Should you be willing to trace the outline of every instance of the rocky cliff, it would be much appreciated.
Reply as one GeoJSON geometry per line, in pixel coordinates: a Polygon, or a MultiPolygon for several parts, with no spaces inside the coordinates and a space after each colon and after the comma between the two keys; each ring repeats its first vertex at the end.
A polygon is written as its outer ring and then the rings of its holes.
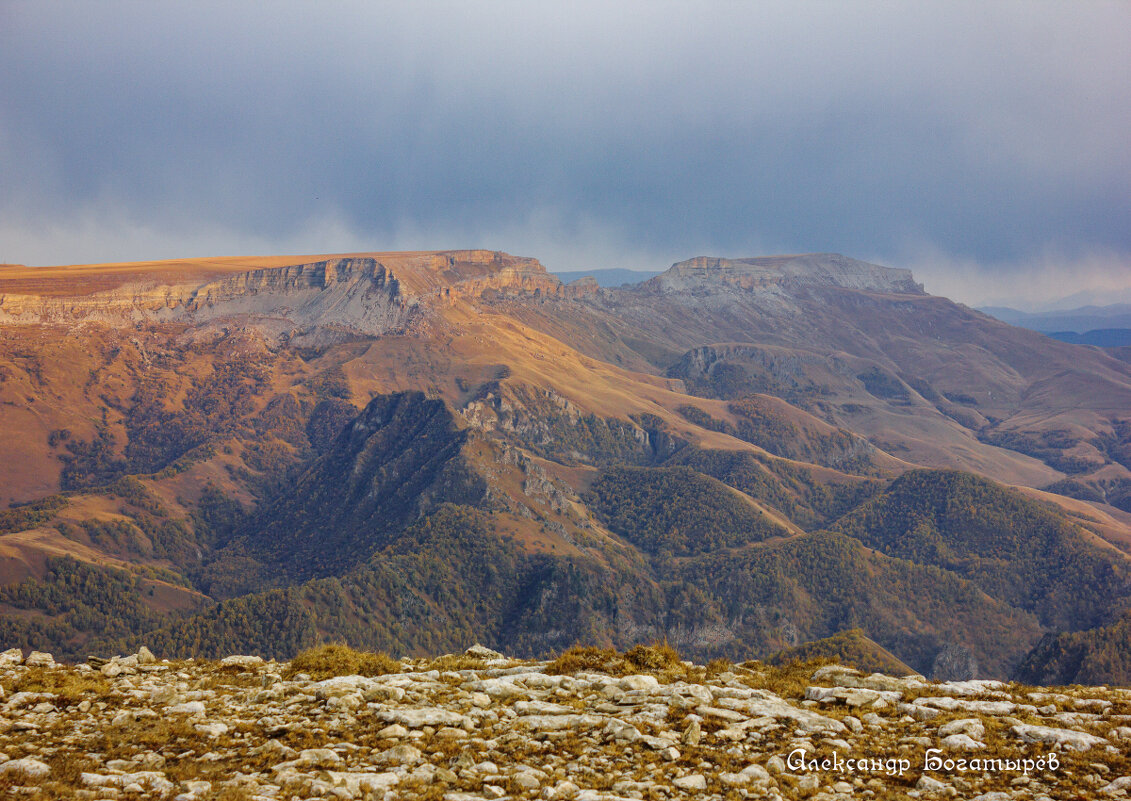
{"type": "Polygon", "coordinates": [[[734,259],[699,257],[674,264],[668,271],[644,283],[646,291],[665,293],[699,289],[736,289],[771,292],[777,289],[790,289],[805,286],[834,286],[843,288],[890,293],[923,294],[923,286],[915,282],[910,270],[889,268],[853,259],[837,254],[804,254],[756,258],[734,259]]]}
{"type": "Polygon", "coordinates": [[[191,268],[134,273],[119,281],[105,281],[106,277],[58,269],[50,279],[37,278],[35,268],[10,269],[0,282],[0,324],[53,324],[171,322],[195,325],[228,319],[285,330],[317,327],[338,327],[369,335],[400,333],[408,329],[427,303],[441,299],[451,302],[461,298],[477,298],[487,293],[559,294],[564,287],[536,260],[490,251],[472,250],[417,253],[395,253],[335,258],[239,271],[208,280],[191,268]],[[115,283],[110,289],[99,289],[104,283],[115,283]]]}

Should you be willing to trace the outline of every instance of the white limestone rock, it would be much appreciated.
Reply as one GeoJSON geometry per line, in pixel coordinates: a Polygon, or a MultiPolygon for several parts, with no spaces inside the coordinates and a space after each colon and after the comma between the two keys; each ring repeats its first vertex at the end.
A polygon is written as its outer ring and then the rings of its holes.
{"type": "Polygon", "coordinates": [[[37,780],[46,779],[51,774],[51,768],[43,762],[30,757],[26,757],[18,759],[13,759],[0,764],[0,776],[8,776],[20,780],[37,780]]]}
{"type": "Polygon", "coordinates": [[[1103,738],[1080,731],[1027,724],[1015,724],[1011,729],[1012,733],[1025,742],[1041,744],[1060,747],[1078,751],[1084,751],[1101,746],[1107,745],[1107,741],[1103,738]]]}

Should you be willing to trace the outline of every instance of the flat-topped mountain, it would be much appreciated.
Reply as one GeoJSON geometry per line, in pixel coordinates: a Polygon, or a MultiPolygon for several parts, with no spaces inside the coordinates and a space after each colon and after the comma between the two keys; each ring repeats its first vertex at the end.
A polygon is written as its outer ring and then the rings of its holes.
{"type": "Polygon", "coordinates": [[[537,260],[478,250],[434,252],[359,254],[309,260],[293,257],[191,260],[120,265],[83,265],[59,268],[0,268],[0,322],[33,324],[99,321],[107,323],[140,321],[200,323],[218,318],[244,316],[261,321],[289,321],[295,325],[339,325],[372,335],[400,329],[408,322],[410,308],[423,298],[462,292],[476,294],[489,290],[559,291],[561,285],[537,260]]]}
{"type": "Polygon", "coordinates": [[[735,259],[698,257],[674,264],[668,271],[646,282],[646,286],[664,292],[672,292],[726,286],[747,289],[765,289],[781,285],[792,287],[808,285],[829,285],[852,289],[897,293],[923,294],[923,287],[914,281],[911,271],[885,267],[849,258],[838,254],[807,254],[735,259]]]}
{"type": "Polygon", "coordinates": [[[1131,599],[1131,366],[1100,351],[1051,341],[924,292],[908,272],[828,254],[683,261],[648,282],[611,290],[583,280],[564,285],[535,260],[481,249],[0,269],[0,500],[0,639],[69,657],[146,642],[166,656],[215,655],[241,649],[281,658],[328,638],[407,655],[479,639],[517,654],[538,655],[581,642],[623,646],[665,637],[696,658],[765,656],[851,629],[920,673],[1007,676],[1045,635],[1112,626],[1131,599]]]}

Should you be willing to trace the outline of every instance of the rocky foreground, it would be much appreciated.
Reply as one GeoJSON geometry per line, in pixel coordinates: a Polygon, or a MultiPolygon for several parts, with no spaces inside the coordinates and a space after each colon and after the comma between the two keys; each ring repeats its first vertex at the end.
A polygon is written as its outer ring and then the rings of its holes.
{"type": "Polygon", "coordinates": [[[1043,689],[989,681],[935,683],[917,677],[866,676],[845,666],[690,665],[645,648],[637,670],[622,658],[600,666],[600,654],[564,655],[553,663],[513,660],[476,645],[465,654],[429,660],[386,660],[382,676],[340,675],[315,680],[296,663],[277,663],[242,655],[216,661],[157,661],[149,651],[75,666],[55,664],[49,654],[0,653],[0,797],[26,798],[227,800],[232,799],[573,799],[902,798],[1023,799],[1124,798],[1131,795],[1131,691],[1098,687],[1043,689]]]}

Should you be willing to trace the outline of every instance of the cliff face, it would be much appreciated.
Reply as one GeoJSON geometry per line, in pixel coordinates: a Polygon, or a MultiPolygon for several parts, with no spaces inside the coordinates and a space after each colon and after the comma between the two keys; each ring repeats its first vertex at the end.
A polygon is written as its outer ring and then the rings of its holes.
{"type": "Polygon", "coordinates": [[[429,302],[481,297],[490,291],[559,294],[563,287],[538,261],[490,251],[471,251],[404,253],[339,258],[241,271],[205,282],[193,272],[140,274],[111,289],[91,291],[90,276],[84,275],[82,284],[65,276],[53,278],[43,291],[27,289],[29,281],[9,284],[23,291],[3,292],[5,282],[0,282],[0,324],[136,323],[144,321],[200,324],[228,318],[281,328],[337,327],[371,335],[405,332],[429,302]]]}
{"type": "Polygon", "coordinates": [[[699,289],[716,291],[729,289],[773,291],[778,288],[786,289],[812,285],[892,293],[923,294],[923,286],[915,282],[910,270],[883,267],[836,254],[803,254],[803,255],[740,259],[699,257],[675,264],[667,272],[644,283],[649,291],[665,293],[699,289]]]}
{"type": "MultiPolygon", "coordinates": [[[[76,269],[8,268],[19,278],[0,280],[0,324],[53,324],[165,322],[202,323],[228,318],[281,328],[339,327],[370,335],[404,332],[428,303],[452,303],[509,294],[579,298],[597,294],[597,286],[584,281],[565,286],[536,260],[487,250],[364,254],[289,264],[263,260],[257,269],[253,258],[231,263],[230,273],[208,264],[211,274],[204,274],[194,262],[154,263],[152,270],[132,272],[127,278],[101,274],[97,265],[76,269]]],[[[640,287],[645,294],[727,295],[736,291],[760,293],[769,300],[806,286],[826,286],[891,293],[923,294],[908,270],[887,268],[829,253],[734,260],[700,257],[680,263],[640,287]]]]}
{"type": "Polygon", "coordinates": [[[198,323],[236,316],[251,321],[274,321],[297,327],[329,326],[345,328],[372,335],[404,332],[417,310],[417,300],[403,294],[399,281],[387,267],[371,257],[332,260],[250,272],[213,282],[196,289],[180,304],[158,314],[159,318],[198,323]]]}

